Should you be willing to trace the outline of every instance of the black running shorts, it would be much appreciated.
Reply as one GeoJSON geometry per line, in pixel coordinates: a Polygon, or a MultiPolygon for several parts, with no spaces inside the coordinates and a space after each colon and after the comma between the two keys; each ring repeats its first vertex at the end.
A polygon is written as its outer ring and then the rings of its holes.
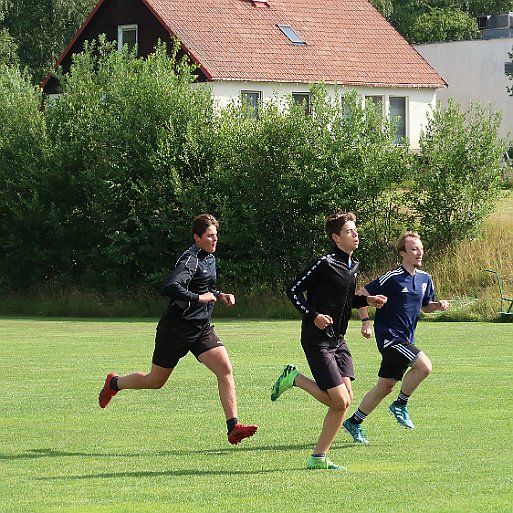
{"type": "Polygon", "coordinates": [[[202,326],[198,326],[190,322],[179,319],[161,319],[158,324],[156,329],[155,346],[152,361],[155,365],[166,368],[173,368],[177,365],[178,361],[190,351],[196,358],[203,353],[216,347],[222,347],[223,345],[221,341],[210,324],[206,324],[202,326]]]}
{"type": "Polygon", "coordinates": [[[320,388],[325,391],[343,384],[343,377],[348,377],[354,381],[354,371],[351,353],[344,339],[338,347],[329,347],[302,345],[314,379],[320,388]]]}
{"type": "Polygon", "coordinates": [[[401,381],[408,367],[412,365],[422,351],[412,343],[406,342],[398,342],[381,350],[382,360],[380,368],[378,372],[379,377],[387,379],[392,379],[396,381],[401,381]]]}

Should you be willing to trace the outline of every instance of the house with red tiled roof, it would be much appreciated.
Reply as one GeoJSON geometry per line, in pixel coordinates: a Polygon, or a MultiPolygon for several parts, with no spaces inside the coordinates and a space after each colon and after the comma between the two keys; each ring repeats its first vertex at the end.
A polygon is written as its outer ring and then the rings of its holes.
{"type": "MultiPolygon", "coordinates": [[[[431,107],[436,102],[436,90],[446,86],[444,80],[424,59],[379,13],[367,0],[100,0],[56,63],[69,70],[72,54],[81,52],[84,41],[95,39],[103,32],[109,40],[117,40],[121,48],[124,43],[137,45],[138,55],[145,56],[152,52],[158,40],[170,43],[174,38],[180,42],[182,51],[198,66],[198,82],[208,83],[215,98],[222,104],[241,96],[256,106],[272,97],[291,95],[299,101],[307,98],[310,84],[324,82],[333,91],[355,89],[362,101],[372,101],[399,121],[399,133],[409,138],[412,148],[417,148],[421,128],[431,107]]],[[[47,76],[42,84],[45,94],[58,94],[58,84],[55,78],[47,76]]]]}

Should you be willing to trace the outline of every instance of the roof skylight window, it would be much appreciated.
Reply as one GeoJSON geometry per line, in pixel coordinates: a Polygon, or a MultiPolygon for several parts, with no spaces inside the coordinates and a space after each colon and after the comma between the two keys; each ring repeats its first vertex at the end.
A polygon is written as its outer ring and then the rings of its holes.
{"type": "Polygon", "coordinates": [[[306,46],[306,42],[300,37],[290,25],[284,24],[278,24],[277,26],[284,35],[290,40],[293,45],[304,46],[306,46]]]}

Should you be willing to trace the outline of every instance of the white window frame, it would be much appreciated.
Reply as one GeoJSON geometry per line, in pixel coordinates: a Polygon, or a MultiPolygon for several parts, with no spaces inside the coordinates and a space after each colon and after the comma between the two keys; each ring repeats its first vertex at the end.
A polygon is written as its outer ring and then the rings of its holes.
{"type": "Polygon", "coordinates": [[[136,24],[129,24],[127,25],[118,25],[118,52],[122,52],[125,43],[124,39],[124,35],[125,31],[130,31],[135,30],[135,46],[139,45],[138,44],[138,25],[136,24]]]}

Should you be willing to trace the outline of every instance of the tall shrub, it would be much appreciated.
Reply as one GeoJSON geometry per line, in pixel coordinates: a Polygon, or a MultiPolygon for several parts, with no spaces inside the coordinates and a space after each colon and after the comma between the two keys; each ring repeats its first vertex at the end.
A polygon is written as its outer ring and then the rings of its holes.
{"type": "Polygon", "coordinates": [[[420,140],[420,155],[416,162],[416,171],[411,196],[411,207],[418,213],[420,225],[425,238],[434,246],[440,247],[475,235],[483,219],[492,209],[499,190],[501,173],[501,161],[505,145],[498,137],[500,118],[498,114],[485,109],[478,104],[472,104],[467,112],[462,112],[458,105],[451,101],[446,109],[438,108],[433,111],[420,140]]]}
{"type": "Polygon", "coordinates": [[[220,128],[219,182],[223,208],[223,217],[228,233],[225,243],[231,256],[230,271],[236,280],[245,284],[265,282],[272,287],[280,286],[291,278],[310,260],[330,246],[322,230],[325,215],[338,210],[353,210],[358,214],[365,237],[366,248],[376,251],[371,256],[377,257],[377,248],[386,243],[401,217],[398,207],[401,187],[408,174],[406,149],[393,144],[394,130],[374,109],[366,109],[359,103],[355,92],[330,97],[323,85],[312,89],[312,115],[306,117],[303,106],[296,106],[292,100],[284,110],[273,101],[262,106],[257,119],[248,115],[240,105],[234,105],[224,113],[220,128]]]}
{"type": "Polygon", "coordinates": [[[41,97],[38,91],[31,85],[29,76],[13,66],[0,65],[0,239],[1,243],[0,260],[0,289],[18,289],[27,287],[44,279],[52,265],[52,246],[49,240],[54,228],[52,205],[47,202],[47,190],[45,185],[47,153],[48,149],[44,118],[40,111],[41,97]]]}
{"type": "Polygon", "coordinates": [[[66,248],[60,271],[68,274],[72,281],[100,288],[117,288],[158,281],[184,239],[184,211],[183,198],[188,182],[197,179],[193,147],[199,154],[197,133],[201,132],[209,115],[211,96],[201,88],[191,89],[194,68],[185,62],[176,60],[177,47],[170,58],[164,45],[159,46],[152,55],[143,60],[126,51],[120,55],[111,43],[102,40],[89,44],[83,53],[76,55],[69,73],[59,78],[63,93],[47,110],[48,127],[52,139],[55,172],[52,177],[66,230],[59,244],[66,248]]]}

